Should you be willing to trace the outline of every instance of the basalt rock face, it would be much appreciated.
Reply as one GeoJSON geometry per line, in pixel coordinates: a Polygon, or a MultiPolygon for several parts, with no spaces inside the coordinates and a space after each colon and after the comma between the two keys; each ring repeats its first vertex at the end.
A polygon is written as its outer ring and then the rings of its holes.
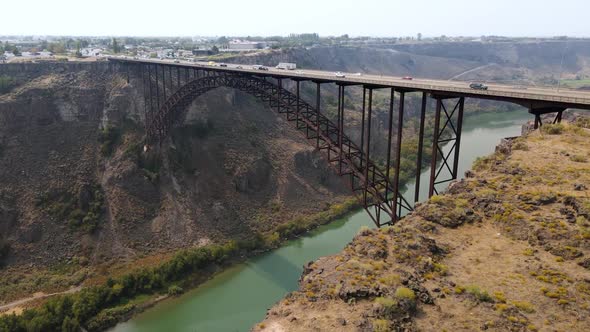
{"type": "MultiPolygon", "coordinates": [[[[344,199],[349,193],[337,176],[327,173],[327,164],[317,162],[302,174],[296,173],[298,153],[321,158],[299,133],[273,111],[250,96],[227,89],[218,89],[199,98],[189,108],[184,121],[161,146],[143,146],[143,100],[140,81],[132,79],[130,83],[117,74],[87,66],[58,69],[64,64],[29,64],[19,75],[19,84],[0,98],[0,241],[10,247],[6,261],[9,267],[29,266],[42,267],[75,259],[93,264],[131,260],[137,257],[205,243],[247,237],[298,216],[321,211],[330,203],[344,199]]],[[[17,76],[18,69],[2,67],[3,73],[17,76]]]]}

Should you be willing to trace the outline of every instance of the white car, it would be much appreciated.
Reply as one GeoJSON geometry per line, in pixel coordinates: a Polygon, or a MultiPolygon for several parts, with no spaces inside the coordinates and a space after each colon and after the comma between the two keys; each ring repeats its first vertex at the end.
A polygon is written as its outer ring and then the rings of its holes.
{"type": "Polygon", "coordinates": [[[303,74],[303,71],[302,70],[298,70],[294,72],[298,74],[303,74]]]}
{"type": "Polygon", "coordinates": [[[346,77],[344,73],[340,72],[336,72],[335,75],[336,77],[340,78],[344,78],[346,77]]]}

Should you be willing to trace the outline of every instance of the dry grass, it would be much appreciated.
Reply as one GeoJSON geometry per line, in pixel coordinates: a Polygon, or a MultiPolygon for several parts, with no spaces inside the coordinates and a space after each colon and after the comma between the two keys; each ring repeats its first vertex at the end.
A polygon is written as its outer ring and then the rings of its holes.
{"type": "MultiPolygon", "coordinates": [[[[590,316],[590,286],[588,270],[577,264],[590,255],[590,223],[583,214],[590,213],[590,201],[587,190],[575,190],[574,184],[584,184],[590,188],[590,164],[578,156],[588,156],[590,151],[590,131],[565,124],[536,132],[526,138],[517,140],[515,148],[510,155],[495,154],[477,162],[476,176],[460,184],[455,194],[436,196],[423,209],[427,214],[429,222],[418,215],[409,216],[400,226],[378,231],[364,231],[336,258],[323,258],[316,262],[314,269],[303,281],[316,285],[317,297],[314,301],[304,300],[288,307],[290,314],[286,316],[270,315],[267,320],[289,331],[324,330],[352,330],[352,325],[372,326],[374,330],[393,329],[400,326],[394,315],[382,321],[384,317],[375,316],[374,295],[362,296],[346,301],[337,296],[322,297],[324,290],[317,281],[321,278],[326,283],[342,283],[341,291],[353,283],[358,287],[373,285],[409,294],[416,291],[408,286],[407,273],[424,278],[419,284],[434,297],[434,305],[425,304],[415,293],[420,315],[414,316],[410,310],[412,327],[426,331],[471,331],[483,328],[495,331],[517,330],[522,331],[590,331],[590,320],[580,318],[590,316]],[[446,255],[420,251],[425,241],[417,235],[433,239],[437,247],[445,249],[446,255]],[[453,218],[461,218],[469,207],[478,217],[469,223],[453,224],[453,218]],[[376,258],[368,252],[371,247],[385,248],[389,254],[384,258],[376,258]],[[375,261],[385,261],[379,268],[368,271],[361,266],[374,266],[375,261]],[[334,317],[344,317],[349,324],[342,327],[334,317]],[[362,318],[367,316],[380,318],[372,321],[362,318]],[[292,316],[297,316],[296,324],[288,320],[292,316]]],[[[397,309],[401,297],[391,294],[377,300],[397,309]]],[[[272,311],[287,310],[285,305],[277,305],[272,311]]]]}

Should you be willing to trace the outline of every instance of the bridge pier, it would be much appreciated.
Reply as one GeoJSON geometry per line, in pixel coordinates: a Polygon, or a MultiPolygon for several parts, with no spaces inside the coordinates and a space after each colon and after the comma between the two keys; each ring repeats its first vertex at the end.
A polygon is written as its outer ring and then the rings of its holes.
{"type": "Polygon", "coordinates": [[[420,192],[420,182],[422,166],[423,147],[424,139],[424,126],[426,109],[427,105],[427,101],[428,97],[426,92],[422,92],[422,97],[420,117],[419,124],[418,151],[416,169],[415,192],[414,203],[419,202],[420,192]]]}
{"type": "Polygon", "coordinates": [[[538,108],[531,107],[529,109],[529,113],[534,115],[535,119],[534,124],[534,129],[540,128],[543,124],[541,115],[552,113],[557,113],[554,119],[552,122],[553,124],[561,122],[562,116],[563,111],[565,111],[566,107],[536,107],[538,108]]]}
{"type": "Polygon", "coordinates": [[[458,178],[458,166],[460,147],[464,107],[464,97],[455,97],[433,96],[436,100],[435,123],[433,135],[433,146],[431,160],[431,171],[428,198],[438,193],[435,185],[449,182],[458,178]],[[444,100],[457,99],[452,111],[449,113],[445,105],[444,100]],[[443,145],[450,142],[454,142],[451,148],[446,155],[442,149],[443,145]],[[449,175],[446,179],[438,180],[444,170],[448,171],[449,175]],[[443,114],[446,119],[441,130],[440,121],[443,114]],[[450,154],[454,154],[452,168],[449,162],[450,154]],[[450,129],[450,138],[445,138],[445,130],[450,129]],[[453,124],[453,117],[456,112],[456,128],[453,124]],[[441,157],[441,164],[437,166],[439,154],[441,157]]]}

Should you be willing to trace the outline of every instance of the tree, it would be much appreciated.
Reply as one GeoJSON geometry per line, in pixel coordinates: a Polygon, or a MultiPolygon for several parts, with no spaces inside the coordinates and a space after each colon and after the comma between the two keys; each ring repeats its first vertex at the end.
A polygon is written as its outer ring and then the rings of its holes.
{"type": "Polygon", "coordinates": [[[118,43],[116,38],[113,38],[112,41],[112,49],[114,53],[119,53],[120,51],[120,47],[118,43]]]}
{"type": "Polygon", "coordinates": [[[219,49],[218,47],[214,45],[211,49],[211,51],[213,54],[217,54],[219,53],[219,49]]]}
{"type": "Polygon", "coordinates": [[[222,35],[219,39],[218,37],[217,43],[223,46],[228,44],[229,43],[229,39],[227,37],[223,36],[222,35]]]}
{"type": "Polygon", "coordinates": [[[420,41],[422,40],[422,35],[423,34],[419,33],[417,35],[417,40],[420,41]]]}
{"type": "Polygon", "coordinates": [[[78,40],[76,44],[76,49],[75,56],[79,58],[83,57],[82,56],[82,54],[80,50],[80,41],[78,40]]]}

